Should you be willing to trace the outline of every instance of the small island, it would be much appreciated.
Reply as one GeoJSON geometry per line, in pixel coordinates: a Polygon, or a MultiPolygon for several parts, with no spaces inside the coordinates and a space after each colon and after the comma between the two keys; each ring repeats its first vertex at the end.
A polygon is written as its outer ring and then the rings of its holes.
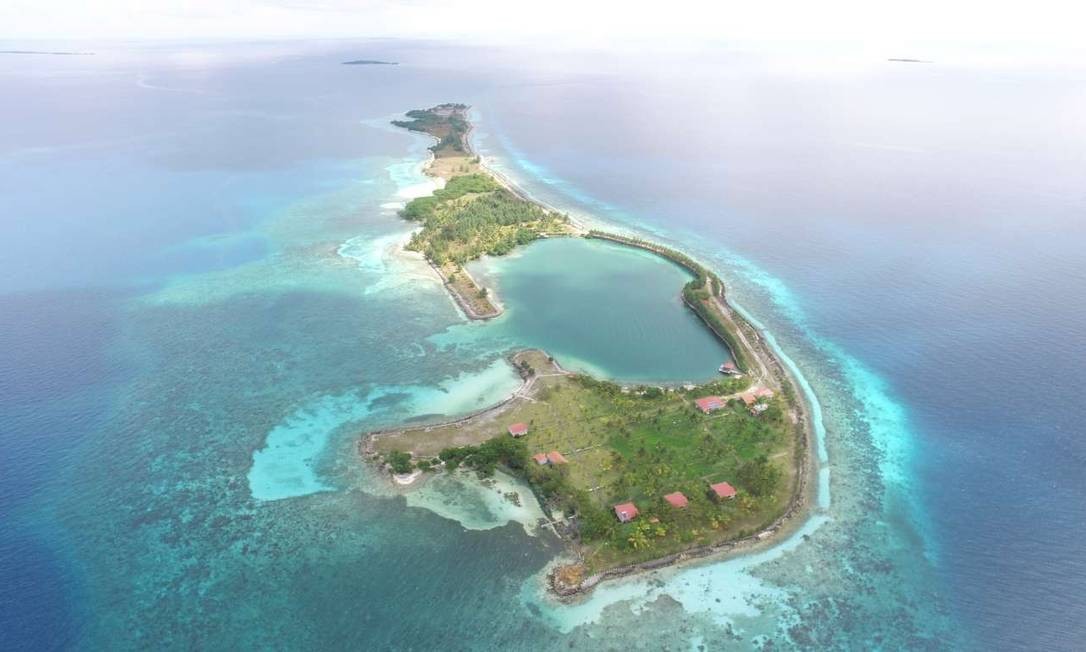
{"type": "Polygon", "coordinates": [[[464,313],[471,319],[489,319],[502,314],[489,290],[479,285],[463,266],[485,254],[499,256],[538,238],[574,233],[569,218],[527,201],[481,167],[479,157],[472,153],[468,144],[470,125],[465,114],[467,107],[461,104],[446,104],[425,110],[412,110],[405,115],[411,120],[393,121],[394,125],[430,135],[438,141],[430,150],[433,157],[426,172],[445,181],[446,186],[431,196],[415,198],[400,213],[406,219],[419,222],[422,228],[411,237],[406,249],[422,253],[437,272],[464,313]]]}
{"type": "Polygon", "coordinates": [[[398,65],[398,62],[394,62],[378,60],[364,59],[357,59],[359,60],[344,61],[341,65],[398,65]]]}
{"type": "Polygon", "coordinates": [[[443,189],[408,203],[402,217],[421,223],[407,247],[424,255],[469,318],[486,319],[501,313],[462,265],[482,255],[501,255],[541,237],[588,237],[646,250],[687,270],[691,280],[680,290],[684,302],[727,346],[732,358],[706,370],[720,372],[717,380],[694,386],[627,386],[566,371],[543,350],[518,351],[509,358],[524,382],[510,398],[485,410],[451,421],[363,434],[360,444],[361,453],[402,479],[412,473],[459,472],[465,468],[486,478],[500,468],[528,482],[548,517],[544,525],[565,541],[574,561],[557,566],[549,575],[551,590],[566,598],[591,590],[599,581],[690,559],[771,542],[809,505],[811,416],[793,380],[756,330],[727,305],[724,284],[715,274],[682,252],[637,238],[579,227],[568,218],[534,202],[484,166],[470,148],[466,104],[448,104],[410,112],[395,125],[430,135],[436,140],[427,172],[446,181],[443,189]]]}

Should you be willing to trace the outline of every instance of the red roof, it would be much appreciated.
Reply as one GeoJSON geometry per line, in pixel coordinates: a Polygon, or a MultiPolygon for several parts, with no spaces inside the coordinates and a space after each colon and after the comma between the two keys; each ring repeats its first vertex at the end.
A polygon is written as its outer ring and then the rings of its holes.
{"type": "Polygon", "coordinates": [[[725,369],[732,370],[738,369],[737,368],[734,362],[726,362],[721,366],[725,369]]]}
{"type": "Polygon", "coordinates": [[[710,487],[717,497],[722,498],[733,498],[736,494],[736,489],[727,482],[719,482],[721,483],[712,484],[710,487]]]}
{"type": "Polygon", "coordinates": [[[753,392],[746,392],[739,395],[739,399],[748,407],[757,402],[757,398],[753,392]]]}
{"type": "Polygon", "coordinates": [[[545,457],[552,464],[564,464],[568,463],[567,459],[558,451],[552,451],[547,453],[545,457]]]}
{"type": "Polygon", "coordinates": [[[540,465],[547,464],[548,460],[548,456],[542,452],[537,454],[533,455],[533,459],[540,465]]]}
{"type": "Polygon", "coordinates": [[[665,500],[674,507],[679,508],[685,508],[688,504],[688,500],[682,492],[674,492],[664,496],[665,500]]]}
{"type": "Polygon", "coordinates": [[[766,387],[760,387],[751,392],[757,397],[766,397],[766,398],[774,396],[774,392],[770,389],[766,387]]]}
{"type": "Polygon", "coordinates": [[[697,407],[702,411],[706,413],[722,408],[725,404],[722,398],[718,396],[710,396],[701,398],[695,400],[697,407]]]}
{"type": "Polygon", "coordinates": [[[527,434],[528,430],[528,425],[525,423],[515,423],[508,426],[508,431],[512,436],[517,437],[527,434]]]}
{"type": "Polygon", "coordinates": [[[638,510],[634,503],[630,502],[619,504],[614,506],[614,511],[616,515],[621,522],[627,522],[632,520],[638,516],[639,514],[638,510]]]}

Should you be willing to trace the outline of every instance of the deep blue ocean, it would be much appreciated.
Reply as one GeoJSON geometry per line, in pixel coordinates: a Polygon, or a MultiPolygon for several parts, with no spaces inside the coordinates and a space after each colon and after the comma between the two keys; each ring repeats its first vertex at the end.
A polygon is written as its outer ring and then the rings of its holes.
{"type": "Polygon", "coordinates": [[[1086,69],[898,63],[876,59],[785,57],[720,50],[685,56],[527,51],[387,40],[367,42],[79,45],[95,56],[0,55],[0,413],[0,649],[858,649],[1083,649],[1086,645],[1086,447],[1082,435],[1086,348],[1086,69]],[[474,269],[497,287],[510,312],[491,324],[467,324],[423,263],[399,251],[411,228],[395,214],[405,201],[434,187],[420,171],[428,141],[387,126],[398,113],[448,100],[473,105],[476,149],[533,195],[578,217],[678,246],[716,268],[738,303],[802,375],[820,414],[818,506],[800,533],[769,551],[604,585],[578,606],[555,605],[542,594],[540,578],[561,547],[488,487],[448,478],[403,496],[358,461],[357,435],[376,427],[466,412],[503,398],[518,382],[502,357],[516,346],[546,346],[563,363],[624,381],[703,379],[725,354],[677,302],[678,270],[615,247],[549,242],[474,269]],[[340,66],[358,57],[399,61],[397,66],[340,66]]]}

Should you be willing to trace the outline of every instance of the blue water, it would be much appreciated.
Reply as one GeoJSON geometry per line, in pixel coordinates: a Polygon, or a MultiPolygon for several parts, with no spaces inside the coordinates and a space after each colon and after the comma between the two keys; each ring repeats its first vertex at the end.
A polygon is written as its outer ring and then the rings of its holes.
{"type": "Polygon", "coordinates": [[[0,58],[0,147],[0,512],[0,645],[3,649],[257,647],[537,649],[658,646],[757,647],[1080,649],[1086,642],[1086,565],[1080,540],[1086,521],[1079,401],[1086,317],[1080,153],[1085,145],[1081,71],[777,60],[713,52],[691,59],[520,55],[514,51],[403,42],[137,47],[102,44],[95,57],[0,58]],[[558,551],[556,541],[515,524],[485,487],[441,483],[406,500],[356,461],[355,436],[368,428],[465,412],[497,399],[517,384],[502,357],[514,345],[547,345],[574,365],[624,380],[647,379],[661,361],[603,353],[593,336],[636,345],[657,335],[677,381],[723,355],[679,306],[664,302],[654,321],[607,324],[606,314],[630,314],[683,277],[679,269],[622,264],[629,252],[527,249],[520,257],[480,264],[511,309],[499,322],[466,325],[423,262],[397,253],[410,228],[394,210],[427,183],[418,173],[426,141],[385,127],[393,113],[450,99],[474,105],[481,151],[534,194],[581,217],[678,245],[718,269],[739,306],[764,326],[816,395],[824,427],[820,506],[798,535],[764,554],[608,585],[579,607],[558,607],[539,596],[539,573],[558,551]],[[600,329],[562,331],[562,310],[528,320],[523,306],[606,284],[612,266],[645,286],[601,298],[600,329]],[[533,271],[535,261],[561,260],[589,286],[533,271]],[[401,61],[401,66],[340,66],[361,55],[401,61]]]}

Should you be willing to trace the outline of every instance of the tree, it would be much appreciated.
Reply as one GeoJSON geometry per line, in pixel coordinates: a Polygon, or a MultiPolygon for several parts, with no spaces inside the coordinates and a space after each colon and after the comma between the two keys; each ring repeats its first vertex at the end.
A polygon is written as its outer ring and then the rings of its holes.
{"type": "Polygon", "coordinates": [[[394,450],[386,454],[384,458],[391,468],[392,472],[400,475],[410,473],[414,468],[410,453],[394,450]]]}
{"type": "Polygon", "coordinates": [[[782,475],[780,469],[770,462],[764,454],[752,460],[747,462],[740,467],[737,474],[739,482],[754,496],[762,496],[772,494],[776,489],[782,475]]]}

